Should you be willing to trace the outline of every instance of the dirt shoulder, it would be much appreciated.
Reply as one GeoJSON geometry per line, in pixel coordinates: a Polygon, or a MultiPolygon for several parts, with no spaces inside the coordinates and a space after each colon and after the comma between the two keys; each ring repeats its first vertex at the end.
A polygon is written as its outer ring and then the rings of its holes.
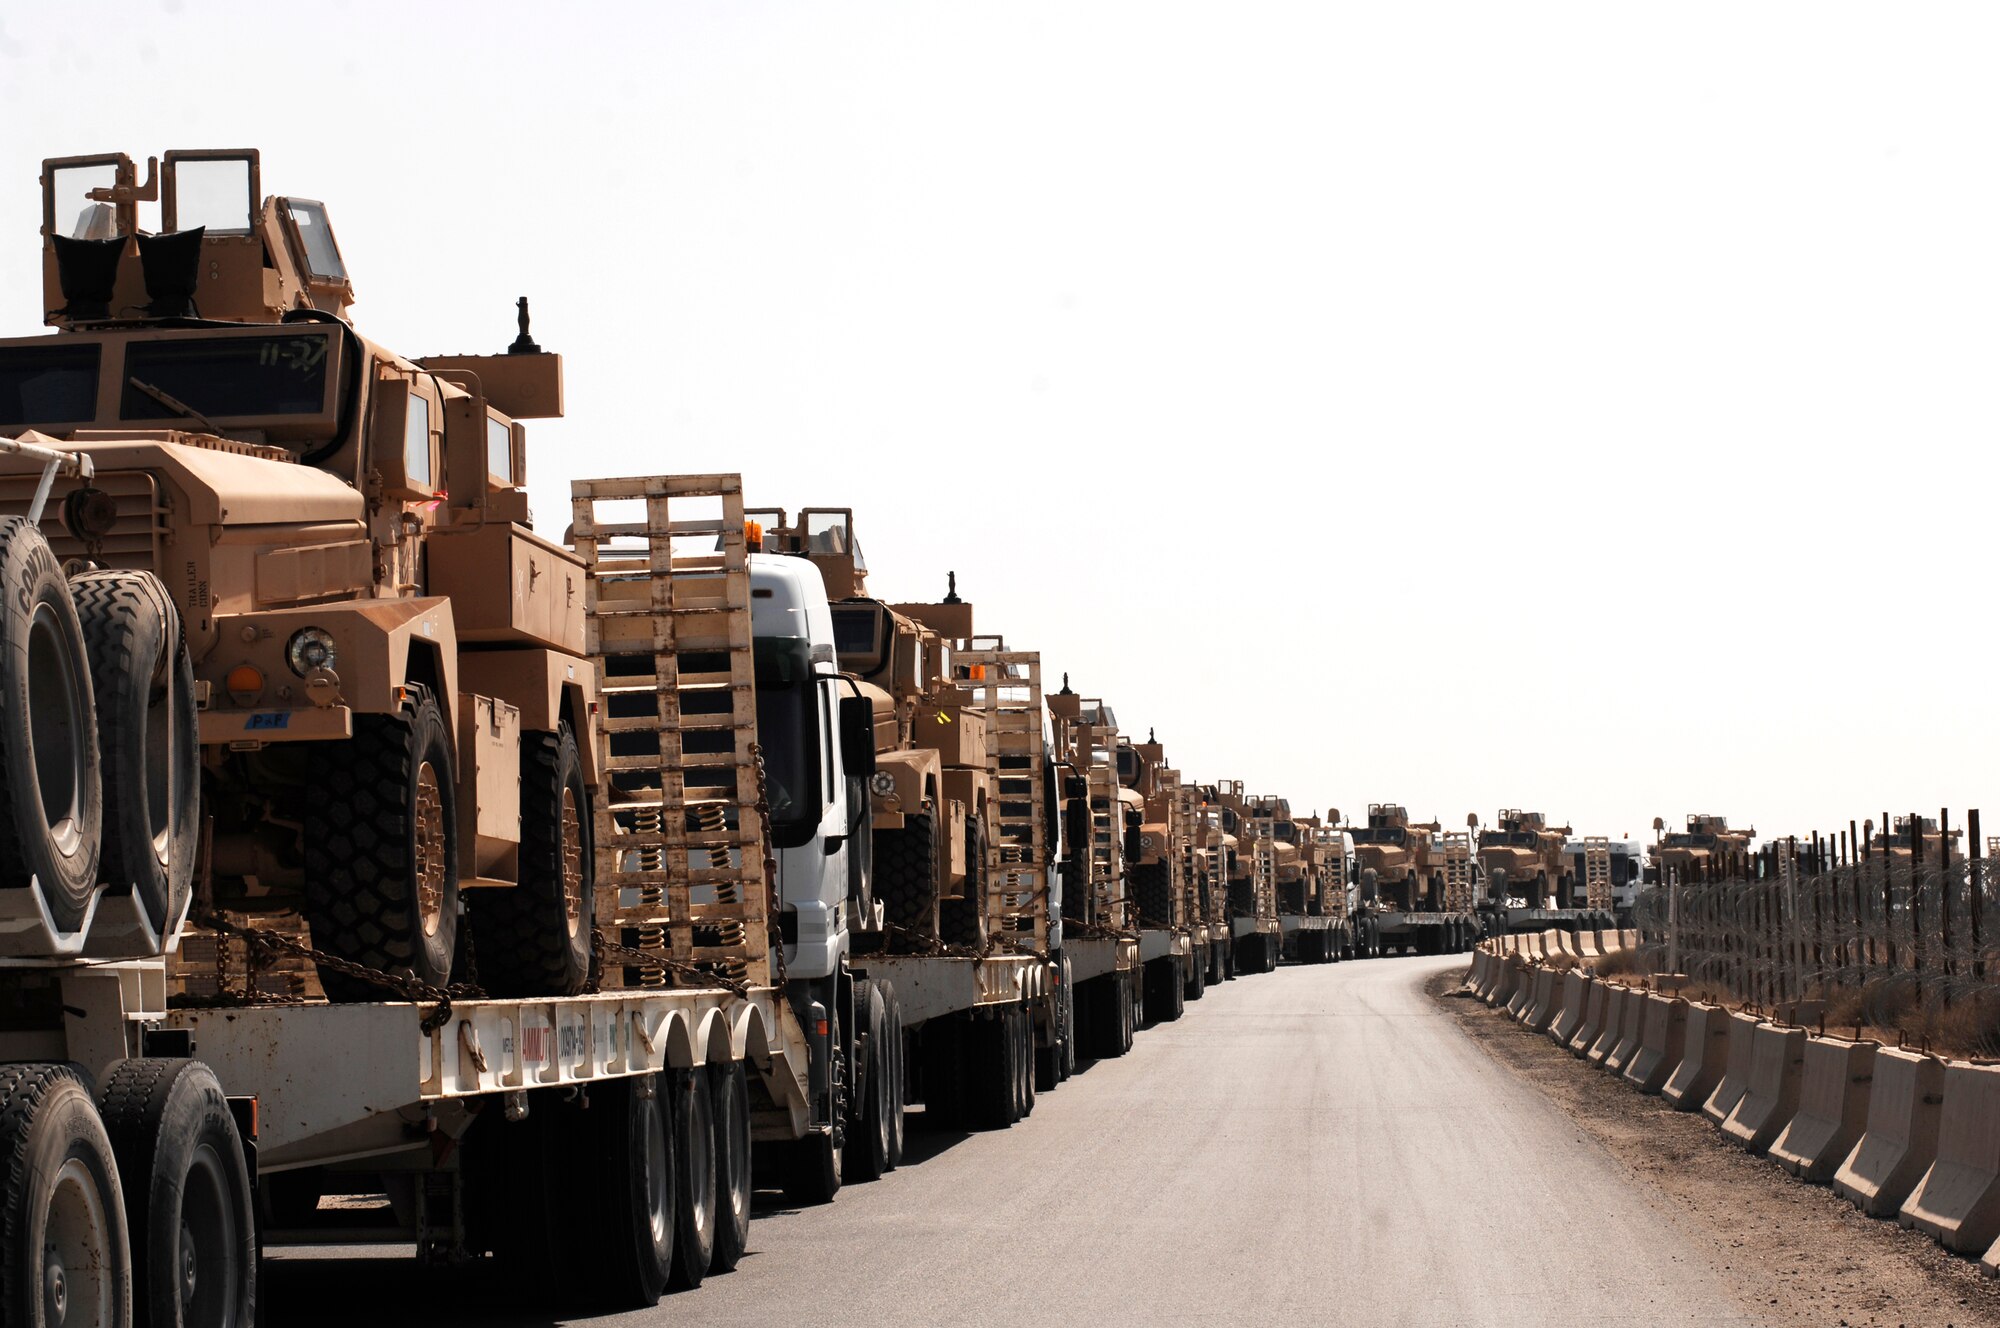
{"type": "Polygon", "coordinates": [[[1775,1325],[1811,1325],[2000,1328],[2000,1279],[1986,1279],[1975,1261],[1946,1252],[1928,1237],[1864,1215],[1826,1186],[1798,1182],[1772,1162],[1729,1145],[1699,1112],[1682,1114],[1597,1069],[1475,1000],[1453,997],[1463,972],[1452,971],[1433,980],[1427,989],[1468,1035],[1500,1063],[1555,1101],[1584,1133],[1651,1188],[1661,1210],[1701,1248],[1750,1310],[1775,1325]]]}

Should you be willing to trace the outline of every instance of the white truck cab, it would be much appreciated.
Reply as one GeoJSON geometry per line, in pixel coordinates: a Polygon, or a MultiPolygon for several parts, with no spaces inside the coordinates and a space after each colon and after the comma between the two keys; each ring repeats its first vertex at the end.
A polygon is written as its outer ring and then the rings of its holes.
{"type": "MultiPolygon", "coordinates": [[[[839,672],[832,614],[820,572],[804,558],[753,553],[750,558],[758,736],[765,764],[766,792],[776,857],[784,970],[791,980],[832,977],[851,955],[853,930],[877,926],[865,872],[868,816],[864,775],[843,721],[843,702],[857,695],[839,672]]],[[[873,753],[872,714],[864,710],[863,744],[873,753]]]]}

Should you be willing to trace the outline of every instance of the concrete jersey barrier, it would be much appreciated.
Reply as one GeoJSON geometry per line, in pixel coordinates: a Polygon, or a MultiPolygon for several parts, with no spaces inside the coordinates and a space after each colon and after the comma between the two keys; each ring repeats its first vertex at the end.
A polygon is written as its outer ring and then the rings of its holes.
{"type": "Polygon", "coordinates": [[[1878,1043],[1811,1036],[1806,1042],[1798,1111],[1770,1147],[1769,1155],[1796,1176],[1813,1183],[1829,1182],[1866,1128],[1878,1043]]]}
{"type": "Polygon", "coordinates": [[[1581,1026],[1592,981],[1576,969],[1563,975],[1561,1009],[1549,1027],[1549,1036],[1560,1045],[1566,1046],[1581,1026]]]}
{"type": "Polygon", "coordinates": [[[1592,979],[1586,995],[1586,1012],[1582,1023],[1566,1046],[1577,1056],[1585,1056],[1602,1029],[1613,984],[1603,980],[1592,979]]]}
{"type": "Polygon", "coordinates": [[[1950,1062],[1945,1067],[1935,1160],[1898,1211],[1901,1224],[1925,1231],[1954,1251],[1979,1255],[2000,1239],[2000,1066],[1950,1062]]]}
{"type": "Polygon", "coordinates": [[[1766,1150],[1796,1113],[1801,1091],[1806,1031],[1800,1028],[1758,1023],[1751,1032],[1751,1059],[1743,1094],[1721,1126],[1724,1136],[1752,1153],[1766,1150]]]}
{"type": "Polygon", "coordinates": [[[1936,1156],[1944,1065],[1934,1057],[1885,1047],[1875,1057],[1866,1129],[1858,1143],[1834,1174],[1834,1189],[1873,1217],[1894,1216],[1936,1156]]]}
{"type": "Polygon", "coordinates": [[[1759,1021],[1753,1016],[1737,1013],[1727,1014],[1728,1042],[1723,1074],[1714,1091],[1702,1108],[1704,1115],[1719,1127],[1728,1119],[1748,1088],[1755,1028],[1759,1021]]]}
{"type": "Polygon", "coordinates": [[[1561,973],[1553,969],[1545,969],[1537,974],[1533,1001],[1526,1011],[1523,1020],[1524,1024],[1533,1031],[1542,1032],[1547,1028],[1558,1007],[1556,994],[1560,988],[1561,973]]]}
{"type": "Polygon", "coordinates": [[[1680,999],[1651,993],[1644,1001],[1640,1046],[1623,1069],[1623,1077],[1641,1091],[1650,1094],[1658,1094],[1678,1065],[1685,1036],[1688,1003],[1680,999]]]}
{"type": "Polygon", "coordinates": [[[1662,1088],[1662,1095],[1677,1111],[1693,1111],[1702,1108],[1722,1077],[1727,1057],[1728,1012],[1721,1006],[1695,1003],[1690,1005],[1684,1021],[1684,1033],[1679,1063],[1662,1088]]]}
{"type": "Polygon", "coordinates": [[[1618,1038],[1603,1060],[1603,1069],[1618,1075],[1637,1053],[1641,1042],[1644,1010],[1649,993],[1635,988],[1628,997],[1621,1017],[1618,1038]]]}
{"type": "Polygon", "coordinates": [[[1603,1026],[1585,1053],[1586,1059],[1593,1064],[1601,1066],[1621,1037],[1626,1004],[1633,994],[1629,988],[1613,983],[1606,1002],[1603,1026]]]}

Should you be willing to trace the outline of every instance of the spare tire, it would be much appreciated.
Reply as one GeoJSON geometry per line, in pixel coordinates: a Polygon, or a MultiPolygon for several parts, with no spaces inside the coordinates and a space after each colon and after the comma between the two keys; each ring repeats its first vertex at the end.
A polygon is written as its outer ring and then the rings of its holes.
{"type": "Polygon", "coordinates": [[[58,932],[74,933],[82,929],[97,881],[104,813],[90,672],[81,627],[62,571],[39,530],[23,518],[0,518],[0,888],[37,890],[58,932]]]}
{"type": "Polygon", "coordinates": [[[178,615],[160,580],[146,572],[108,571],[82,574],[70,583],[88,652],[102,764],[104,821],[101,870],[108,895],[135,893],[149,925],[164,942],[184,916],[190,900],[199,816],[200,754],[192,667],[178,615]]]}

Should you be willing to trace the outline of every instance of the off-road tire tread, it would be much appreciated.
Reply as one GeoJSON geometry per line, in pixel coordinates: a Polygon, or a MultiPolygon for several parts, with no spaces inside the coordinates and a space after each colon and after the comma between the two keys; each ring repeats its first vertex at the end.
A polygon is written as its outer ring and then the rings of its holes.
{"type": "Polygon", "coordinates": [[[561,796],[565,783],[565,747],[570,753],[569,765],[582,769],[572,728],[565,721],[556,732],[529,732],[522,734],[519,883],[515,888],[485,890],[463,920],[472,927],[482,986],[497,997],[571,996],[581,992],[589,977],[589,943],[594,897],[590,809],[586,800],[579,808],[585,881],[579,934],[585,941],[580,964],[572,960],[566,926],[559,925],[561,903],[543,890],[561,891],[562,849],[559,826],[561,796]]]}
{"type": "MultiPolygon", "coordinates": [[[[436,705],[428,696],[393,715],[356,716],[354,737],[342,745],[347,750],[329,762],[321,796],[312,802],[306,827],[304,910],[314,946],[379,971],[410,970],[415,956],[401,952],[400,937],[415,929],[407,916],[417,905],[406,893],[408,870],[404,851],[411,835],[405,794],[415,773],[411,735],[422,707],[436,705]]],[[[323,970],[319,979],[331,1002],[385,1000],[388,988],[323,970]]],[[[454,774],[447,768],[440,777],[449,784],[454,774]]]]}
{"type": "Polygon", "coordinates": [[[938,851],[935,814],[928,812],[907,814],[903,828],[885,830],[874,834],[875,896],[884,904],[886,921],[893,925],[931,934],[935,927],[930,908],[937,897],[938,851]]]}
{"type": "MultiPolygon", "coordinates": [[[[18,1251],[26,1237],[19,1225],[27,1218],[27,1206],[21,1198],[30,1181],[27,1151],[31,1123],[53,1085],[64,1079],[74,1080],[90,1092],[89,1080],[78,1067],[63,1063],[18,1063],[0,1065],[0,1249],[18,1251]]],[[[0,1308],[12,1303],[16,1296],[7,1281],[15,1266],[13,1258],[0,1259],[0,1308]]]]}

